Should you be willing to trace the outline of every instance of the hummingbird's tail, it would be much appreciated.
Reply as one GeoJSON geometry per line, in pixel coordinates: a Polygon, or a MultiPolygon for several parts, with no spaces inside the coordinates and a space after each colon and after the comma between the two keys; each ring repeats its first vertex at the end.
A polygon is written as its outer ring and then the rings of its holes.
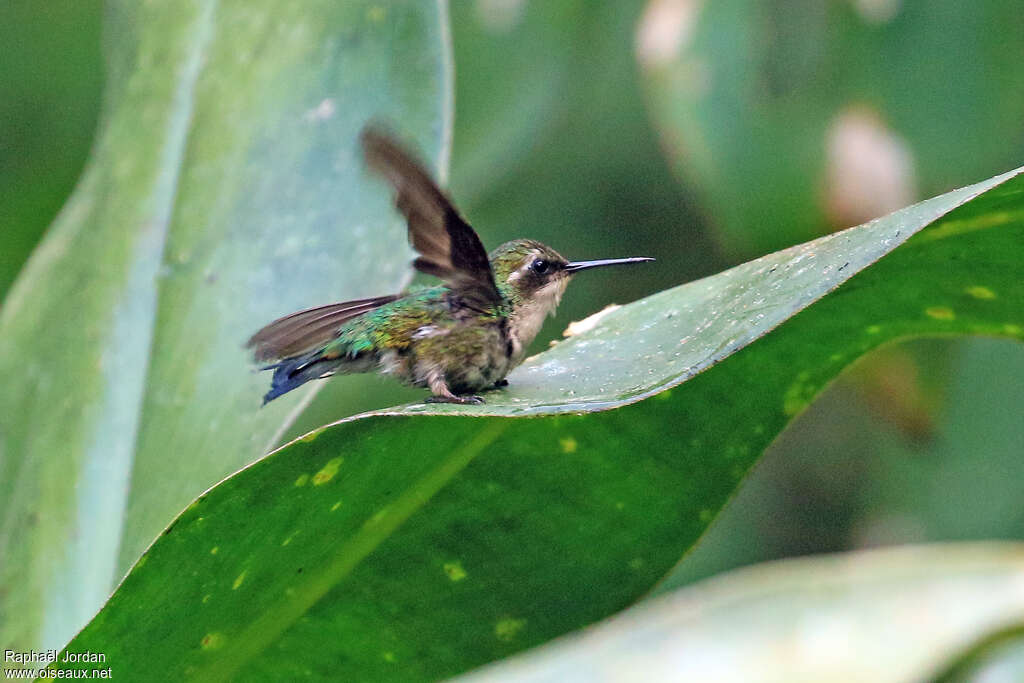
{"type": "Polygon", "coordinates": [[[264,395],[263,405],[276,398],[310,381],[334,374],[344,365],[349,362],[347,358],[325,358],[319,350],[310,354],[293,358],[289,358],[261,369],[274,371],[271,382],[271,389],[264,395]]]}

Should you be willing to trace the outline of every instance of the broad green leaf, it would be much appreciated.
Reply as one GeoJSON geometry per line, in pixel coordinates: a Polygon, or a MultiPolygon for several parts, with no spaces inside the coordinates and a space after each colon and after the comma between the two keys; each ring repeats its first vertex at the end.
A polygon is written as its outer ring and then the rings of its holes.
{"type": "Polygon", "coordinates": [[[967,543],[902,548],[781,561],[735,571],[643,604],[587,632],[461,679],[480,683],[615,680],[666,680],[790,682],[835,680],[877,683],[930,680],[953,654],[989,631],[1024,615],[1024,544],[967,543]]]}
{"type": "Polygon", "coordinates": [[[883,342],[913,334],[966,333],[1024,337],[1024,285],[1020,262],[1024,220],[1024,174],[1019,170],[914,206],[878,221],[780,252],[611,311],[594,326],[527,362],[510,376],[511,386],[478,407],[418,405],[352,418],[312,432],[225,481],[190,506],[149,550],[94,621],[68,647],[105,651],[120,672],[145,664],[199,680],[317,678],[420,680],[455,674],[578,628],[625,607],[650,589],[699,537],[768,443],[847,363],[883,342]],[[742,352],[734,353],[784,321],[780,328],[742,352]]]}
{"type": "Polygon", "coordinates": [[[313,2],[287,3],[197,0],[172,3],[113,2],[107,12],[108,78],[101,132],[82,182],[4,302],[0,318],[0,371],[6,383],[0,397],[0,557],[0,641],[19,649],[60,647],[96,612],[124,572],[179,509],[220,478],[259,457],[303,400],[301,394],[259,409],[267,378],[253,371],[242,345],[251,333],[276,316],[328,301],[396,291],[405,279],[410,252],[384,186],[364,172],[356,147],[357,132],[372,117],[389,121],[436,157],[450,125],[449,70],[442,3],[313,2]]]}
{"type": "Polygon", "coordinates": [[[723,250],[738,256],[756,255],[882,215],[894,209],[1018,164],[1022,153],[1020,120],[1024,112],[1024,82],[1013,73],[1024,52],[1024,33],[1016,28],[1020,7],[1016,0],[938,1],[926,3],[708,0],[689,2],[652,2],[638,29],[637,50],[644,75],[651,115],[679,176],[691,183],[704,201],[723,250]]]}
{"type": "Polygon", "coordinates": [[[795,419],[765,452],[757,466],[697,544],[653,592],[662,593],[737,567],[796,555],[867,546],[990,538],[1017,539],[1024,535],[1024,509],[1020,504],[1024,465],[1021,455],[1024,438],[1024,381],[1024,345],[1011,339],[978,337],[921,338],[889,345],[865,356],[818,396],[808,410],[795,419]],[[850,376],[860,374],[865,366],[878,365],[891,370],[890,380],[897,391],[906,386],[907,372],[900,367],[909,353],[934,360],[919,368],[920,376],[930,384],[928,396],[943,396],[925,440],[909,440],[885,423],[886,414],[875,415],[865,409],[866,396],[850,390],[850,376]]]}

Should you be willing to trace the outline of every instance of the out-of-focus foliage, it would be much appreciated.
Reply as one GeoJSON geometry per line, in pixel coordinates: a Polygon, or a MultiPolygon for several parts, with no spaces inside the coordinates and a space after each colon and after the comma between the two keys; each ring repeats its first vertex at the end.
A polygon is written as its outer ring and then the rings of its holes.
{"type": "Polygon", "coordinates": [[[10,0],[0,3],[0,301],[43,232],[66,199],[88,153],[99,108],[102,78],[100,48],[101,0],[10,0]]]}
{"type": "Polygon", "coordinates": [[[266,378],[255,373],[241,345],[252,331],[276,316],[340,296],[342,290],[354,298],[399,289],[407,279],[405,229],[380,182],[366,175],[355,138],[374,115],[403,121],[408,134],[436,159],[450,126],[450,69],[440,6],[428,4],[385,10],[371,2],[337,4],[326,0],[285,9],[251,3],[233,7],[205,1],[167,5],[112,2],[106,17],[108,79],[104,112],[91,160],[73,196],[12,287],[0,312],[0,557],[0,640],[20,650],[60,647],[96,612],[119,579],[172,517],[200,491],[262,455],[302,402],[302,391],[260,409],[266,378]]]}
{"type": "Polygon", "coordinates": [[[873,218],[917,200],[1018,164],[1024,147],[1024,81],[1015,74],[1024,57],[1024,33],[1019,26],[1020,4],[1014,0],[903,2],[896,0],[829,2],[807,0],[652,0],[639,29],[638,54],[645,73],[652,113],[678,172],[698,187],[721,245],[730,253],[751,256],[873,218]]]}

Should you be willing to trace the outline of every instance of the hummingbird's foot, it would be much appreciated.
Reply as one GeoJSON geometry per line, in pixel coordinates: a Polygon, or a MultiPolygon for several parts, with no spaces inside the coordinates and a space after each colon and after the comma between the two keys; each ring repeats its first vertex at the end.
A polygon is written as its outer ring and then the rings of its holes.
{"type": "Polygon", "coordinates": [[[472,395],[468,395],[460,396],[453,393],[448,386],[440,372],[436,372],[428,378],[428,385],[433,395],[425,400],[426,403],[436,403],[465,404],[476,405],[484,403],[484,399],[478,396],[472,395]]]}
{"type": "Polygon", "coordinates": [[[507,379],[500,379],[494,383],[493,387],[497,389],[506,387],[510,384],[507,379]]]}
{"type": "Polygon", "coordinates": [[[477,405],[485,403],[482,397],[473,395],[461,396],[456,395],[444,396],[439,396],[435,395],[426,399],[424,403],[435,403],[439,404],[443,403],[450,404],[477,405]]]}

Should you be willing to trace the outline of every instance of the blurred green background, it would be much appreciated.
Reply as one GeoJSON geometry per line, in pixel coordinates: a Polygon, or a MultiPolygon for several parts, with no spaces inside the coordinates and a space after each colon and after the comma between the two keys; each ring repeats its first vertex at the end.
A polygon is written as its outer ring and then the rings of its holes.
{"type": "MultiPolygon", "coordinates": [[[[1017,0],[750,0],[614,2],[495,0],[453,0],[450,6],[456,73],[456,117],[449,189],[489,247],[514,237],[534,237],[577,259],[637,255],[658,257],[653,267],[580,277],[535,345],[539,351],[569,323],[613,302],[622,303],[1024,164],[1024,41],[1017,0]]],[[[994,339],[918,340],[881,350],[845,374],[775,443],[735,499],[665,585],[680,585],[737,565],[799,554],[914,541],[1024,537],[1020,482],[1024,480],[1024,388],[1009,379],[1024,375],[1024,354],[1018,344],[994,339]]],[[[70,192],[89,150],[102,97],[102,4],[95,0],[9,1],[0,6],[0,296],[7,288],[70,192]]],[[[362,410],[420,398],[420,394],[375,377],[348,377],[328,382],[289,434],[293,435],[362,410]]]]}

